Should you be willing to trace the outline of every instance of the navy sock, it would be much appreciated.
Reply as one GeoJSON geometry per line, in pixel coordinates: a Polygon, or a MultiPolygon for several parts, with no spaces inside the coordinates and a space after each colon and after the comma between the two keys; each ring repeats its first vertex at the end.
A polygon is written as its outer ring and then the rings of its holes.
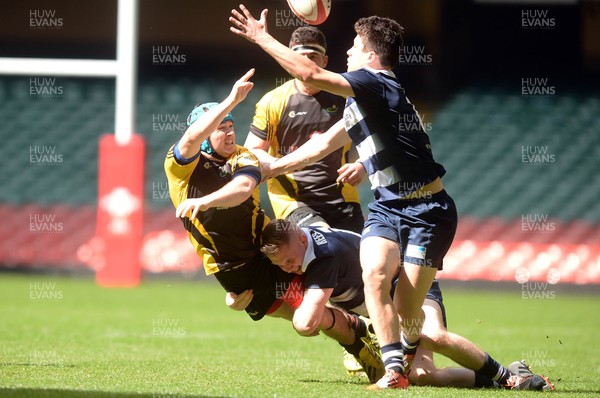
{"type": "Polygon", "coordinates": [[[386,370],[392,369],[403,374],[404,374],[404,360],[402,350],[402,345],[399,341],[398,343],[394,343],[383,346],[381,348],[382,357],[386,370]]]}
{"type": "Polygon", "coordinates": [[[487,377],[477,373],[475,373],[475,383],[474,387],[477,388],[498,388],[501,386],[496,382],[487,377]]]}
{"type": "Polygon", "coordinates": [[[351,354],[356,357],[358,357],[361,350],[364,347],[365,343],[355,334],[355,340],[353,344],[347,345],[346,345],[339,343],[343,348],[351,354]]]}
{"type": "Polygon", "coordinates": [[[510,372],[496,361],[486,352],[485,357],[484,365],[478,370],[475,372],[487,377],[492,380],[497,382],[502,385],[507,383],[506,382],[510,376],[510,372]]]}
{"type": "Polygon", "coordinates": [[[354,314],[349,314],[347,315],[349,324],[352,329],[359,338],[366,337],[367,335],[367,328],[366,324],[361,318],[354,314]]]}
{"type": "Polygon", "coordinates": [[[401,335],[401,340],[403,352],[404,355],[415,355],[418,347],[420,343],[420,338],[416,341],[411,343],[407,341],[403,333],[401,335]]]}

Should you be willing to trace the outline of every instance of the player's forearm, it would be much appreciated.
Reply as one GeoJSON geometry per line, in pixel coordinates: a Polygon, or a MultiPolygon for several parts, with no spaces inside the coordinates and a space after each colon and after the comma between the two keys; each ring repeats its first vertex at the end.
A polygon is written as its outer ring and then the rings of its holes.
{"type": "Polygon", "coordinates": [[[278,159],[270,164],[270,174],[273,176],[284,174],[303,169],[305,167],[325,157],[327,154],[322,152],[326,149],[323,145],[314,145],[317,143],[310,142],[305,145],[311,143],[310,147],[303,146],[290,154],[278,159]]]}
{"type": "Polygon", "coordinates": [[[236,104],[231,96],[228,96],[223,102],[213,107],[201,117],[196,120],[186,131],[181,141],[185,140],[192,144],[199,144],[207,138],[214,132],[225,117],[235,106],[236,104]]]}
{"type": "Polygon", "coordinates": [[[259,38],[256,42],[259,46],[273,58],[291,75],[314,89],[322,90],[344,97],[354,96],[354,91],[348,82],[340,75],[322,68],[307,58],[292,50],[276,40],[271,36],[267,34],[259,38]]]}
{"type": "Polygon", "coordinates": [[[260,162],[264,162],[268,163],[276,161],[277,159],[269,154],[268,152],[262,149],[258,148],[253,148],[247,147],[259,160],[260,162]]]}
{"type": "Polygon", "coordinates": [[[228,208],[238,206],[250,197],[256,185],[255,181],[249,177],[242,176],[234,179],[220,189],[203,197],[207,206],[211,208],[220,207],[228,208]]]}
{"type": "Polygon", "coordinates": [[[287,71],[291,76],[309,84],[315,83],[315,78],[319,75],[321,68],[307,58],[293,51],[281,43],[271,36],[267,34],[259,38],[256,43],[287,71]]]}
{"type": "Polygon", "coordinates": [[[309,140],[299,148],[293,152],[277,160],[270,165],[270,175],[273,176],[299,170],[323,158],[342,146],[349,140],[344,128],[343,120],[340,120],[329,129],[326,133],[309,140]]]}
{"type": "Polygon", "coordinates": [[[188,158],[196,155],[199,151],[201,147],[201,143],[211,135],[218,127],[226,116],[236,105],[244,100],[248,93],[253,87],[254,84],[248,80],[254,75],[254,69],[250,69],[247,73],[235,82],[229,95],[220,103],[208,110],[203,114],[187,129],[178,145],[178,149],[183,157],[188,158]]]}

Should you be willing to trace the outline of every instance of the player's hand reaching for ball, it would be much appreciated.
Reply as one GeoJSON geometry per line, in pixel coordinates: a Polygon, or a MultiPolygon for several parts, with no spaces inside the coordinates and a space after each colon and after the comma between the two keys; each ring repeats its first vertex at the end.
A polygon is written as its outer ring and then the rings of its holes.
{"type": "Polygon", "coordinates": [[[244,291],[238,295],[232,292],[228,292],[226,295],[226,304],[229,308],[234,310],[239,311],[245,310],[252,300],[253,298],[253,291],[250,289],[244,291]]]}
{"type": "Polygon", "coordinates": [[[243,37],[253,43],[256,43],[258,38],[262,35],[267,35],[267,23],[266,19],[268,11],[266,8],[261,13],[260,19],[256,20],[244,5],[240,4],[241,13],[234,8],[231,12],[232,16],[230,16],[229,20],[234,26],[230,27],[230,31],[233,33],[243,37]]]}
{"type": "Polygon", "coordinates": [[[209,206],[205,203],[204,204],[203,198],[194,198],[190,199],[186,199],[177,207],[176,212],[176,217],[181,218],[187,217],[191,210],[191,216],[189,216],[190,220],[195,219],[200,211],[204,211],[208,210],[209,206]]]}
{"type": "Polygon", "coordinates": [[[255,69],[253,68],[247,72],[238,80],[235,83],[229,95],[232,103],[236,105],[243,101],[254,86],[254,83],[248,80],[255,74],[255,69]]]}

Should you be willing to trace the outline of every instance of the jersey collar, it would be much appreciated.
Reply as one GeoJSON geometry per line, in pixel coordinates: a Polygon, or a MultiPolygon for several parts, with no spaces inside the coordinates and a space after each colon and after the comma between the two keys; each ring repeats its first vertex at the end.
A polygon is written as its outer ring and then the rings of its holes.
{"type": "Polygon", "coordinates": [[[316,255],[314,251],[314,244],[313,239],[309,232],[310,231],[306,228],[301,228],[302,231],[305,235],[307,239],[307,246],[305,254],[302,265],[302,272],[304,273],[306,270],[308,266],[316,257],[316,255]]]}
{"type": "Polygon", "coordinates": [[[385,69],[376,69],[366,66],[365,66],[361,69],[364,69],[370,72],[375,74],[380,73],[391,77],[396,78],[396,77],[393,71],[385,69]]]}

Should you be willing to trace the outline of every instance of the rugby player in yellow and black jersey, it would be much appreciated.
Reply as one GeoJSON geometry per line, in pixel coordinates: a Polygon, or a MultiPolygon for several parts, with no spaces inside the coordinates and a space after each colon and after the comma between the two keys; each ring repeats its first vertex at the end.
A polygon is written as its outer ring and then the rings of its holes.
{"type": "MultiPolygon", "coordinates": [[[[269,198],[276,218],[284,218],[299,224],[325,226],[349,230],[359,233],[362,232],[364,221],[357,190],[354,186],[360,182],[360,177],[345,184],[337,184],[338,171],[342,166],[351,167],[350,156],[350,143],[319,161],[301,170],[278,176],[267,181],[269,198]]],[[[256,111],[244,146],[252,151],[262,160],[270,162],[292,152],[313,137],[326,131],[342,117],[345,101],[342,97],[318,90],[304,84],[299,79],[293,79],[265,94],[256,106],[256,111]]],[[[303,55],[320,67],[326,67],[327,61],[325,36],[318,28],[311,26],[304,26],[297,29],[292,33],[289,46],[296,52],[303,55]]],[[[361,177],[367,174],[360,163],[353,165],[361,177]]]]}
{"type": "Polygon", "coordinates": [[[260,251],[262,230],[269,221],[260,206],[258,185],[261,179],[260,165],[257,158],[245,148],[236,145],[233,118],[229,112],[244,99],[254,85],[249,80],[255,70],[251,70],[235,83],[229,96],[221,103],[208,103],[197,106],[188,117],[188,128],[180,140],[169,149],[164,165],[169,185],[170,196],[176,209],[176,216],[181,218],[192,245],[202,260],[207,275],[214,275],[226,291],[238,294],[251,288],[255,296],[246,311],[254,320],[259,320],[266,314],[291,318],[284,306],[280,306],[280,299],[293,277],[272,264],[260,251]]]}

